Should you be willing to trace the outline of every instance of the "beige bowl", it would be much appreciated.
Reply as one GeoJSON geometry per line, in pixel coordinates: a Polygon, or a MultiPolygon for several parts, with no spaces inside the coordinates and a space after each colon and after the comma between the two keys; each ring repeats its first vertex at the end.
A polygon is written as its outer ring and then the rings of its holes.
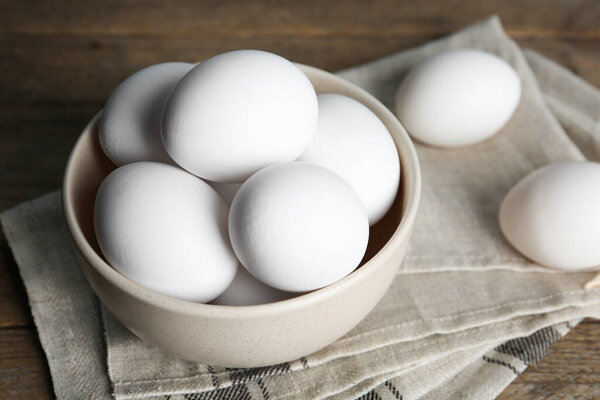
{"type": "Polygon", "coordinates": [[[317,91],[338,93],[354,98],[367,106],[384,122],[395,141],[402,166],[401,188],[392,209],[371,231],[369,247],[361,267],[343,279],[327,287],[285,301],[255,306],[227,306],[193,303],[169,297],[135,283],[108,265],[102,257],[94,234],[93,213],[96,192],[104,177],[115,167],[104,155],[99,145],[97,133],[98,115],[87,126],[72,151],[65,174],[63,192],[63,204],[67,225],[80,257],[84,274],[100,299],[119,321],[139,337],[182,358],[208,364],[232,367],[253,367],[270,365],[292,360],[312,353],[326,346],[345,334],[362,320],[380,300],[391,283],[403,259],[418,205],[420,192],[420,173],[416,152],[405,130],[391,112],[376,99],[360,88],[327,72],[307,66],[300,66],[310,79],[317,91]]]}

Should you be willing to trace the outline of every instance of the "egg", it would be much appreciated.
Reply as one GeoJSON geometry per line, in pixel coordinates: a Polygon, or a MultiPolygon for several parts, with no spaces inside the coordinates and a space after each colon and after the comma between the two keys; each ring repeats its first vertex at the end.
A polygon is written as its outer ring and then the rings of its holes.
{"type": "Polygon", "coordinates": [[[228,206],[230,206],[232,202],[235,195],[241,186],[243,184],[241,183],[214,182],[213,182],[208,181],[207,183],[221,196],[228,206]]]}
{"type": "Polygon", "coordinates": [[[99,138],[101,146],[108,157],[118,166],[140,161],[152,161],[172,163],[162,144],[161,135],[162,113],[166,102],[171,91],[182,77],[193,68],[193,64],[174,62],[169,62],[150,66],[139,71],[130,76],[117,87],[110,97],[105,106],[99,122],[99,138]]]}
{"type": "Polygon", "coordinates": [[[396,146],[386,127],[372,111],[354,99],[338,94],[327,93],[318,95],[319,114],[315,136],[304,153],[300,156],[299,160],[328,168],[342,177],[355,189],[366,208],[371,226],[379,221],[390,208],[396,196],[400,180],[400,165],[396,146]]]}
{"type": "Polygon", "coordinates": [[[265,304],[280,301],[292,297],[293,293],[284,292],[268,286],[252,276],[244,267],[239,267],[233,281],[225,291],[212,302],[212,304],[241,306],[248,305],[252,305],[265,304]]]}
{"type": "Polygon", "coordinates": [[[504,126],[511,117],[518,105],[521,93],[521,82],[516,72],[507,62],[492,54],[477,50],[464,49],[443,52],[426,60],[411,70],[403,80],[398,89],[396,97],[396,113],[400,120],[412,137],[426,144],[442,147],[456,147],[470,145],[485,140],[493,135],[504,126]]]}
{"type": "Polygon", "coordinates": [[[124,275],[144,286],[166,295],[194,302],[207,302],[217,297],[230,285],[236,273],[238,262],[228,239],[227,225],[228,207],[218,194],[202,180],[175,166],[152,162],[139,162],[123,166],[110,173],[101,184],[96,197],[94,218],[97,240],[103,255],[109,264],[124,275]]]}
{"type": "Polygon", "coordinates": [[[335,282],[352,272],[359,264],[366,250],[369,234],[369,224],[365,208],[355,191],[343,178],[326,168],[306,163],[292,162],[270,166],[254,174],[241,186],[232,203],[229,218],[229,232],[232,245],[238,258],[251,274],[266,284],[284,291],[299,292],[314,290],[335,282]]]}
{"type": "Polygon", "coordinates": [[[271,53],[254,50],[239,50],[218,55],[201,63],[188,73],[177,85],[170,96],[163,117],[163,142],[168,153],[178,165],[198,176],[216,182],[242,182],[255,172],[271,164],[295,160],[304,151],[312,137],[316,126],[318,109],[315,91],[306,75],[290,61],[271,53]]]}
{"type": "Polygon", "coordinates": [[[509,242],[524,255],[537,263],[550,267],[565,270],[578,270],[600,266],[600,164],[592,162],[561,162],[546,166],[535,171],[524,178],[509,191],[502,203],[499,215],[500,228],[509,242]]]}

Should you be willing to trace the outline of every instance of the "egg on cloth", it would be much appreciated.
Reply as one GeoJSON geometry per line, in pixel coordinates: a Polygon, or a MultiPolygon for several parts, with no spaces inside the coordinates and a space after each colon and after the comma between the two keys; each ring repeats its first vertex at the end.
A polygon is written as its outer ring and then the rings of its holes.
{"type": "Polygon", "coordinates": [[[263,283],[251,275],[244,267],[240,266],[237,271],[236,275],[228,288],[220,295],[212,301],[212,304],[241,306],[248,305],[252,305],[265,304],[280,301],[294,296],[294,294],[278,290],[263,283]]]}
{"type": "Polygon", "coordinates": [[[410,70],[399,86],[396,97],[396,112],[399,119],[412,137],[426,144],[442,147],[456,147],[470,145],[485,140],[493,135],[505,125],[516,109],[521,96],[521,82],[515,70],[504,60],[490,53],[471,49],[450,50],[433,56],[410,70]]]}
{"type": "Polygon", "coordinates": [[[152,161],[172,163],[162,144],[161,135],[162,113],[166,102],[171,91],[182,77],[193,68],[193,64],[177,62],[170,62],[150,66],[139,71],[130,76],[117,87],[108,100],[105,106],[99,122],[99,137],[101,146],[108,157],[118,166],[140,161],[152,161]]]}
{"type": "Polygon", "coordinates": [[[239,50],[218,55],[202,62],[181,79],[169,97],[163,117],[163,142],[170,157],[183,168],[200,177],[217,182],[242,182],[255,172],[273,163],[296,160],[304,150],[312,137],[316,126],[318,109],[315,90],[306,75],[290,61],[271,53],[254,50],[239,50]]]}
{"type": "Polygon", "coordinates": [[[400,162],[395,144],[386,127],[373,112],[361,103],[351,98],[338,94],[326,93],[318,95],[319,112],[316,131],[313,139],[304,153],[300,156],[299,160],[328,168],[342,177],[354,188],[365,205],[371,226],[380,220],[390,208],[396,196],[400,180],[400,162]]]}
{"type": "Polygon", "coordinates": [[[499,215],[499,221],[502,232],[510,243],[525,256],[538,263],[550,267],[565,270],[576,270],[600,267],[600,164],[593,162],[560,162],[543,167],[526,176],[511,189],[503,201],[499,215]]]}
{"type": "Polygon", "coordinates": [[[220,196],[204,181],[175,166],[152,162],[139,162],[126,165],[111,172],[102,183],[96,197],[94,220],[97,239],[101,250],[108,263],[118,271],[138,283],[163,294],[177,298],[197,302],[208,302],[220,295],[232,282],[239,264],[228,240],[227,223],[228,207],[220,196]]]}
{"type": "Polygon", "coordinates": [[[343,178],[326,168],[302,162],[293,162],[272,165],[254,174],[241,186],[232,203],[229,216],[229,232],[232,245],[238,258],[251,274],[266,284],[284,291],[299,292],[314,290],[335,282],[352,272],[359,264],[366,250],[369,234],[368,216],[360,198],[354,190],[343,178]]]}

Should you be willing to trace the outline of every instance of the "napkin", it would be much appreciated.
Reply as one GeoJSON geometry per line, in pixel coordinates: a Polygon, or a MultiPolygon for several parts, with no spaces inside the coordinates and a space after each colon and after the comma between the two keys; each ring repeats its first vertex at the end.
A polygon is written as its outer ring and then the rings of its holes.
{"type": "Polygon", "coordinates": [[[491,140],[463,149],[443,150],[417,145],[423,173],[422,201],[405,263],[382,301],[355,329],[323,350],[291,362],[265,368],[233,369],[181,361],[139,340],[116,321],[106,310],[102,310],[80,270],[63,221],[59,193],[54,193],[2,213],[0,218],[24,281],[41,342],[47,357],[58,399],[86,398],[167,399],[240,398],[244,399],[339,398],[492,398],[529,365],[540,361],[549,347],[583,317],[600,317],[600,291],[582,289],[594,272],[564,273],[537,266],[516,253],[499,234],[496,212],[504,195],[512,185],[534,168],[559,160],[596,159],[600,152],[588,145],[600,141],[597,126],[600,97],[598,91],[555,64],[532,52],[525,55],[505,34],[496,16],[441,40],[344,71],[339,75],[369,90],[391,108],[394,90],[408,68],[427,56],[448,48],[475,47],[498,54],[515,67],[523,83],[522,103],[509,123],[491,140]]]}

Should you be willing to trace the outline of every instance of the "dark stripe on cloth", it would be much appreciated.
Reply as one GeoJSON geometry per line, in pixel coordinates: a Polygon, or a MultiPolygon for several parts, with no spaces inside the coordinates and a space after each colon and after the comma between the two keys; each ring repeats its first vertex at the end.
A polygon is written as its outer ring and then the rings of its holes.
{"type": "Polygon", "coordinates": [[[395,386],[389,381],[385,381],[384,384],[397,400],[402,400],[402,396],[395,386]]]}
{"type": "Polygon", "coordinates": [[[244,383],[255,380],[259,378],[275,375],[283,374],[284,373],[289,372],[290,368],[289,362],[277,365],[264,367],[254,368],[237,369],[231,368],[228,369],[230,378],[234,385],[244,383]]]}
{"type": "Polygon", "coordinates": [[[375,389],[374,389],[370,391],[357,398],[356,400],[382,400],[380,396],[377,394],[375,389]]]}
{"type": "Polygon", "coordinates": [[[215,371],[213,367],[211,366],[207,366],[207,368],[211,376],[212,383],[215,389],[218,389],[220,385],[218,378],[215,373],[215,371]]]}
{"type": "Polygon", "coordinates": [[[304,369],[308,368],[308,363],[306,359],[307,358],[302,357],[301,359],[300,357],[300,360],[304,369]]]}
{"type": "Polygon", "coordinates": [[[197,393],[189,393],[184,395],[185,400],[252,400],[251,396],[247,389],[245,385],[238,385],[229,387],[212,391],[197,393]]]}
{"type": "Polygon", "coordinates": [[[262,379],[258,379],[257,382],[258,385],[262,393],[264,400],[269,400],[270,396],[265,385],[262,379]]]}
{"type": "Polygon", "coordinates": [[[495,350],[501,353],[513,356],[519,359],[528,365],[533,364],[539,364],[546,355],[549,348],[562,337],[555,328],[550,326],[537,331],[528,337],[523,337],[510,340],[496,348],[495,350]]]}
{"type": "Polygon", "coordinates": [[[495,364],[506,367],[507,368],[511,370],[515,375],[519,375],[520,374],[518,370],[512,365],[506,362],[497,359],[493,359],[488,357],[484,355],[482,358],[483,358],[483,360],[489,363],[495,364]]]}

